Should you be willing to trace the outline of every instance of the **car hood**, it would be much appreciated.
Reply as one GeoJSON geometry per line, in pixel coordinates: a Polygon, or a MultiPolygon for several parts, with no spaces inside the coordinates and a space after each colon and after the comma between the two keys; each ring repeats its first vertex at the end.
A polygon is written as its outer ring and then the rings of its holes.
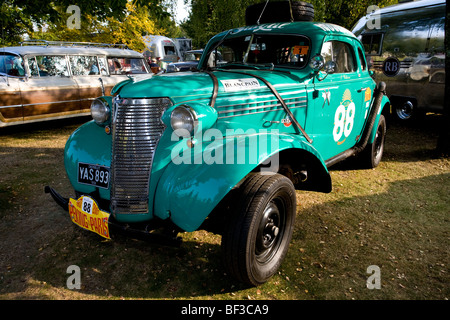
{"type": "Polygon", "coordinates": [[[305,70],[304,73],[298,73],[294,75],[289,73],[273,71],[251,70],[233,70],[225,71],[216,71],[208,73],[204,72],[194,72],[190,71],[186,72],[166,73],[152,76],[151,78],[137,78],[128,80],[122,83],[120,88],[116,88],[114,92],[125,98],[139,98],[168,97],[176,103],[188,100],[199,99],[210,97],[214,91],[214,82],[213,78],[217,78],[218,94],[232,94],[236,92],[244,93],[262,90],[268,90],[267,86],[261,81],[252,75],[262,77],[278,89],[286,89],[298,87],[299,83],[304,83],[311,78],[310,73],[305,70]]]}

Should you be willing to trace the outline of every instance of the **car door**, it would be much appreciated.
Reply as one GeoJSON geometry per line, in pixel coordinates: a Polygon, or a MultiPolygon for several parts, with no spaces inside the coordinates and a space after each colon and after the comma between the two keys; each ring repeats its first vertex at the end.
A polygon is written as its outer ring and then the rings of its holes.
{"type": "Polygon", "coordinates": [[[364,117],[363,102],[363,97],[364,83],[361,82],[361,75],[352,40],[345,37],[333,37],[325,40],[322,47],[321,54],[324,57],[326,65],[329,61],[335,62],[335,69],[327,74],[322,72],[314,79],[313,88],[313,94],[314,106],[312,130],[313,134],[314,145],[323,156],[324,159],[328,159],[354,146],[360,135],[360,130],[361,124],[359,118],[364,117]]]}
{"type": "Polygon", "coordinates": [[[84,112],[89,112],[91,103],[96,98],[102,96],[102,85],[105,86],[106,84],[103,79],[107,77],[106,62],[104,56],[100,59],[95,55],[71,55],[69,59],[71,70],[74,79],[78,85],[80,97],[80,109],[84,112]]]}
{"type": "Polygon", "coordinates": [[[25,81],[25,76],[22,57],[6,52],[0,55],[0,127],[15,122],[21,122],[23,119],[22,106],[19,83],[25,81]]]}
{"type": "Polygon", "coordinates": [[[65,55],[40,55],[38,56],[30,56],[26,57],[28,67],[30,74],[27,80],[20,83],[22,97],[24,121],[29,121],[52,117],[65,116],[79,113],[79,97],[77,84],[70,75],[65,55]]]}

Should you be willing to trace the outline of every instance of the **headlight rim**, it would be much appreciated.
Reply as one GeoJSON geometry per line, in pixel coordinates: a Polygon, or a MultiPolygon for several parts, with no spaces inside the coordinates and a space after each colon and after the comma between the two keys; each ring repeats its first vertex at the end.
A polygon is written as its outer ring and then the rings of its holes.
{"type": "MultiPolygon", "coordinates": [[[[199,120],[198,119],[198,115],[194,108],[193,108],[188,105],[179,105],[172,110],[170,117],[170,123],[172,130],[176,133],[179,129],[183,129],[189,132],[189,133],[192,137],[195,133],[196,129],[197,129],[199,120]],[[180,127],[176,128],[173,122],[174,117],[174,113],[179,109],[183,109],[187,111],[189,114],[192,120],[192,129],[190,130],[183,128],[180,127]]],[[[183,134],[180,136],[184,136],[183,134]]]]}
{"type": "Polygon", "coordinates": [[[111,117],[111,108],[106,100],[100,97],[93,100],[91,104],[90,111],[91,109],[91,115],[93,119],[96,123],[97,124],[101,126],[103,125],[107,125],[110,121],[111,117]],[[93,107],[94,107],[94,103],[98,103],[99,102],[104,108],[103,113],[103,117],[99,118],[94,116],[93,107]]]}

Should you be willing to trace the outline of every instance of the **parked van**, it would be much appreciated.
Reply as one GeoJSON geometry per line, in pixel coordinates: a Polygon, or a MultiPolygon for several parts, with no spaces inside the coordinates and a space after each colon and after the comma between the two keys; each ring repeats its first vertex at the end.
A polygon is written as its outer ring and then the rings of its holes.
{"type": "Polygon", "coordinates": [[[180,54],[174,41],[170,38],[164,36],[154,35],[148,35],[143,37],[146,48],[142,54],[148,59],[157,59],[160,67],[164,70],[166,70],[169,63],[178,62],[180,59],[180,54]]]}
{"type": "Polygon", "coordinates": [[[150,69],[143,55],[124,46],[86,43],[43,41],[27,41],[16,47],[8,47],[0,48],[0,127],[31,122],[84,115],[89,115],[91,102],[100,95],[110,92],[114,85],[135,74],[149,74],[150,69]]]}
{"type": "Polygon", "coordinates": [[[442,112],[444,105],[445,83],[445,51],[444,47],[445,5],[445,0],[422,0],[398,4],[383,8],[360,19],[351,31],[363,42],[367,58],[372,67],[375,79],[386,83],[388,95],[392,104],[392,112],[398,119],[407,120],[426,112],[442,112]]]}

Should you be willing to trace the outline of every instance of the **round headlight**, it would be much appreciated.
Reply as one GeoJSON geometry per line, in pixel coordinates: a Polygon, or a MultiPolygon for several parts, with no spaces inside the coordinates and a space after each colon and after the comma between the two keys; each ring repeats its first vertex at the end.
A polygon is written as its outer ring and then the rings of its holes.
{"type": "Polygon", "coordinates": [[[110,109],[106,102],[106,101],[103,100],[99,98],[96,98],[91,104],[91,113],[92,117],[95,121],[97,124],[101,125],[108,121],[110,116],[110,109]]]}
{"type": "Polygon", "coordinates": [[[197,123],[197,116],[194,110],[186,106],[179,106],[174,109],[171,114],[171,125],[173,130],[176,131],[181,129],[188,131],[192,135],[194,132],[195,127],[197,123]]]}

